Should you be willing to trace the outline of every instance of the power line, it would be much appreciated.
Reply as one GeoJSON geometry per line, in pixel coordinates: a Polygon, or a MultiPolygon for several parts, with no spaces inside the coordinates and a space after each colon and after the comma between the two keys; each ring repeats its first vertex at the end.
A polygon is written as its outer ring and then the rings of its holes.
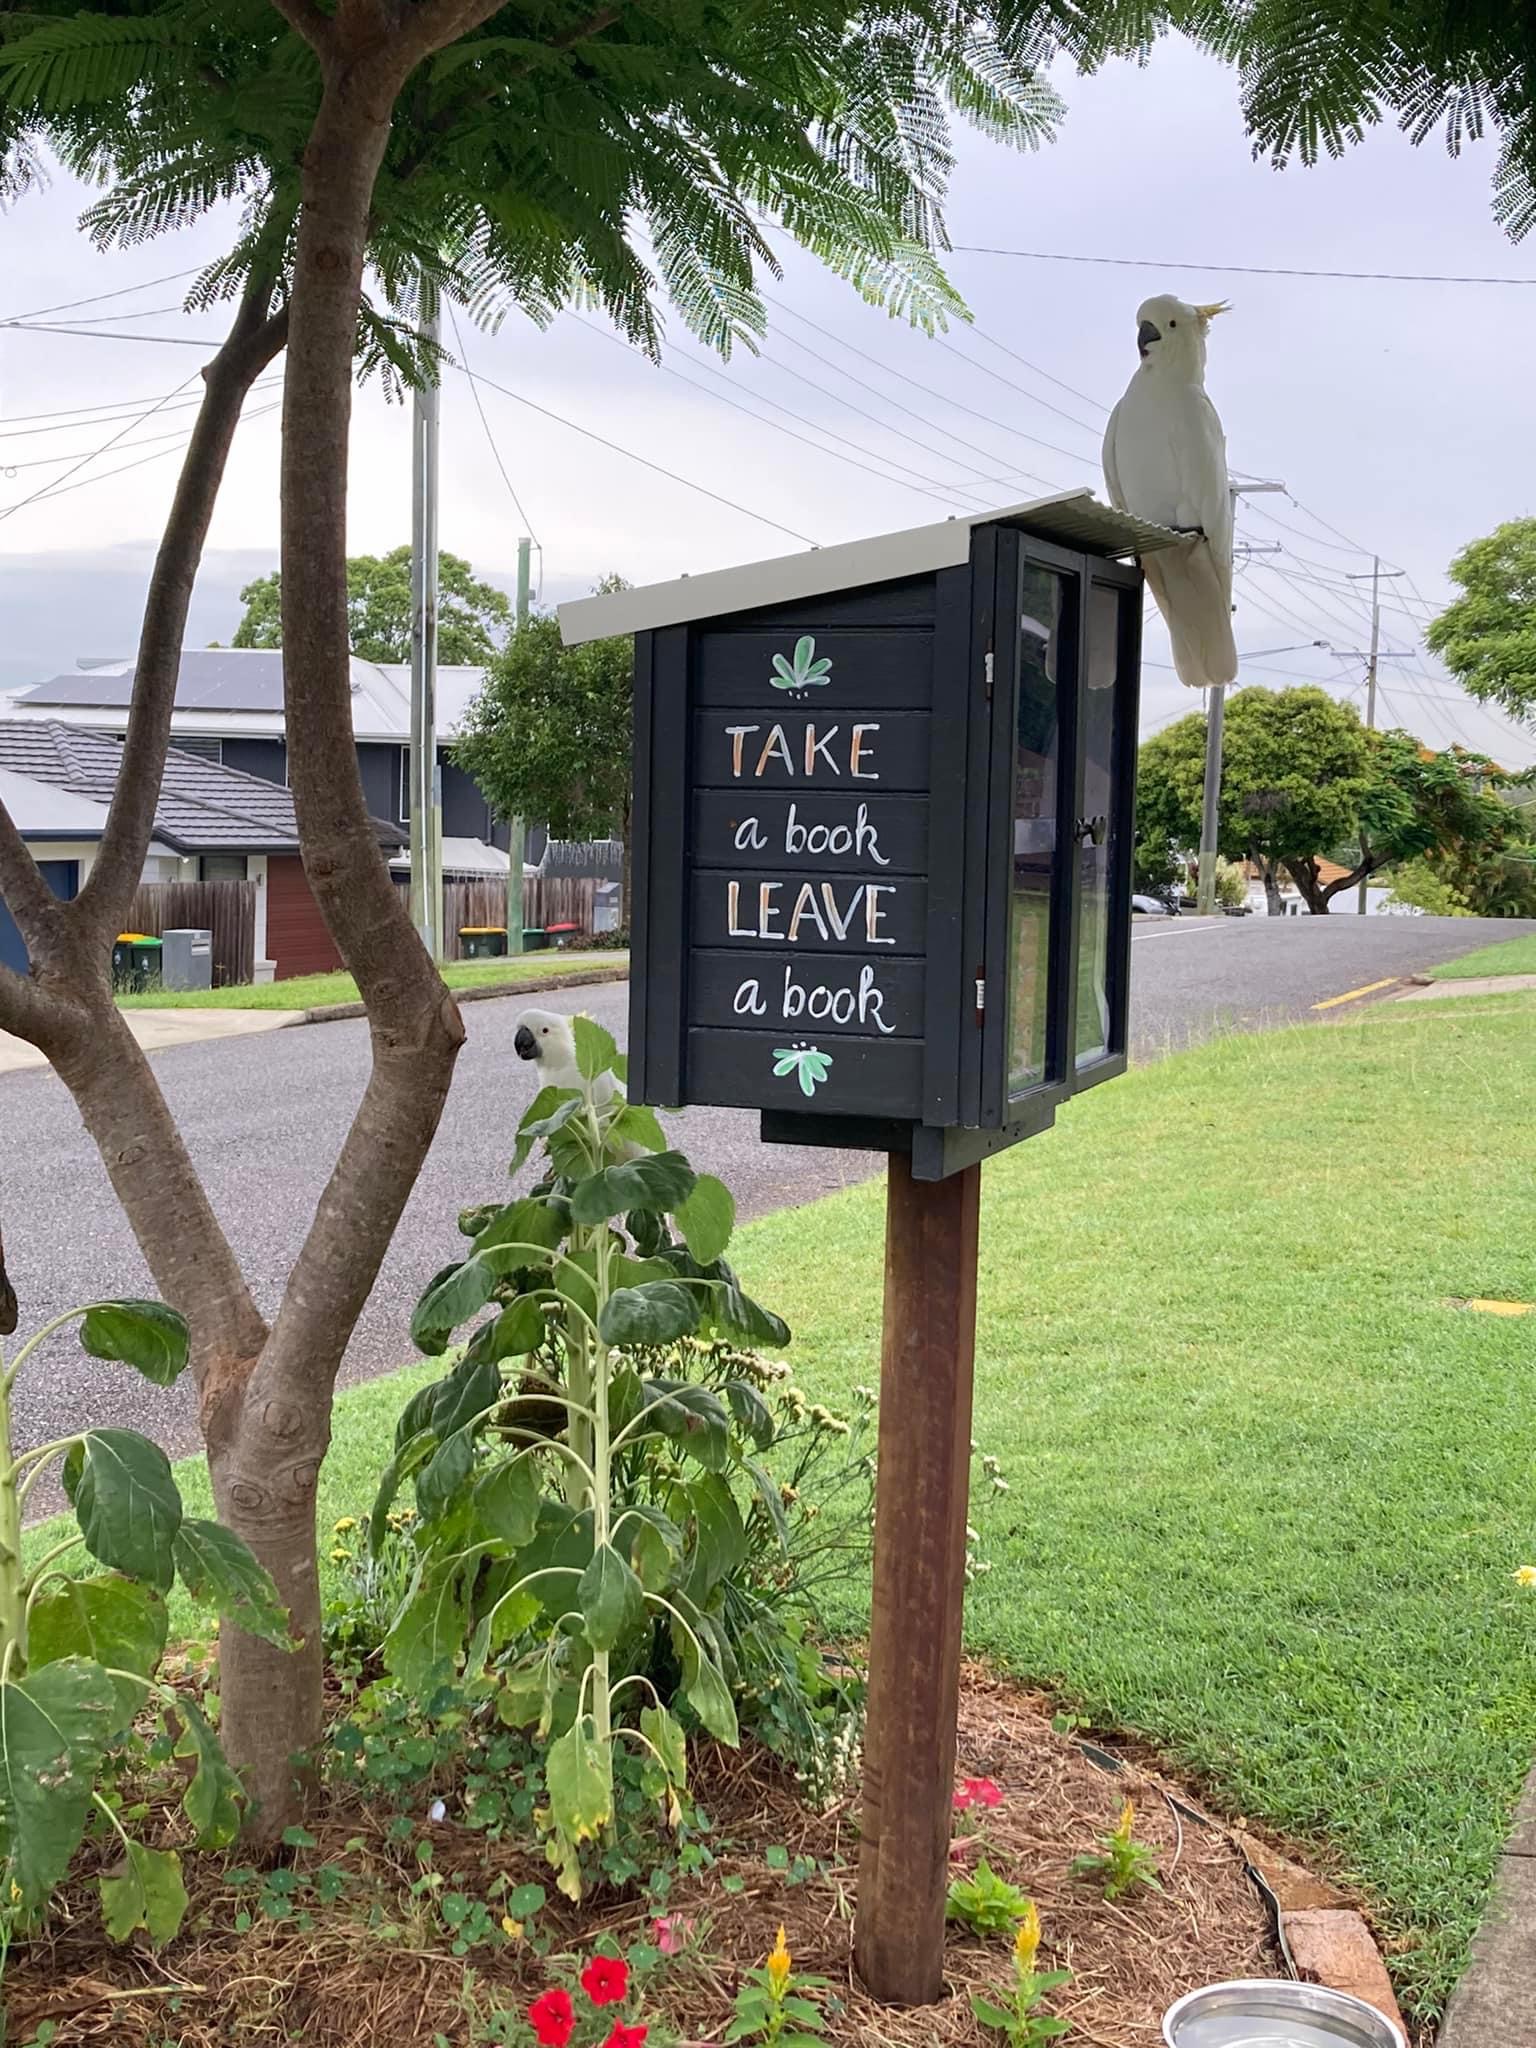
{"type": "MultiPolygon", "coordinates": [[[[95,408],[81,408],[79,412],[60,416],[54,424],[13,429],[9,421],[0,420],[0,442],[73,430],[84,425],[100,426],[113,424],[120,420],[137,420],[146,418],[153,407],[146,409],[136,403],[131,409],[121,401],[95,408]],[[94,413],[106,413],[106,418],[88,416],[94,413]]],[[[163,407],[167,411],[179,411],[202,403],[201,395],[194,395],[163,407]]],[[[280,377],[267,377],[251,386],[254,393],[279,387],[280,377]]],[[[15,467],[24,465],[0,465],[15,467]]]]}
{"type": "Polygon", "coordinates": [[[4,331],[16,333],[48,333],[83,338],[99,338],[117,341],[133,341],[204,348],[209,347],[211,338],[184,336],[161,336],[102,332],[99,328],[14,321],[5,325],[4,331]]]}
{"type": "MultiPolygon", "coordinates": [[[[58,322],[59,330],[88,330],[124,322],[182,312],[184,307],[177,304],[147,308],[140,308],[124,313],[92,316],[90,320],[58,322]]],[[[30,324],[24,317],[8,320],[0,320],[0,328],[24,327],[30,324]]]]}
{"type": "MultiPolygon", "coordinates": [[[[30,468],[47,466],[56,467],[74,460],[72,453],[59,456],[32,458],[16,463],[0,465],[6,477],[30,468]]],[[[184,422],[167,433],[142,442],[125,441],[122,445],[126,448],[144,447],[184,438],[184,422]]],[[[150,415],[145,415],[130,422],[130,426],[142,423],[150,415]]],[[[93,453],[88,453],[81,459],[87,462],[93,459],[93,453]]]]}
{"type": "Polygon", "coordinates": [[[814,548],[820,543],[782,523],[742,505],[615,442],[488,378],[471,371],[465,366],[461,372],[473,381],[482,383],[513,401],[578,434],[746,517],[814,548]]]}
{"type": "Polygon", "coordinates": [[[543,547],[523,506],[503,461],[483,406],[474,374],[468,370],[467,357],[451,300],[447,305],[451,327],[471,393],[488,445],[522,526],[540,554],[542,563],[543,547]]]}
{"type": "Polygon", "coordinates": [[[971,331],[990,346],[1074,397],[1096,409],[1107,413],[1112,409],[1097,398],[1083,392],[1026,358],[977,325],[973,325],[971,331]]]}
{"type": "MultiPolygon", "coordinates": [[[[1013,379],[978,362],[946,337],[935,335],[930,338],[932,342],[955,355],[958,359],[1058,417],[1090,434],[1097,434],[1102,431],[1099,427],[1083,420],[1035,393],[1013,379]]],[[[1047,374],[1036,369],[1034,374],[1041,375],[1047,374]]]]}
{"type": "Polygon", "coordinates": [[[180,394],[198,373],[194,372],[160,400],[145,414],[123,426],[98,448],[79,458],[54,485],[42,487],[13,504],[0,509],[0,522],[42,498],[60,494],[70,478],[122,441],[135,425],[141,424],[180,394]]]}
{"type": "Polygon", "coordinates": [[[1525,286],[1536,285],[1536,277],[1452,274],[1398,273],[1167,261],[1092,255],[1076,252],[1050,252],[981,245],[955,244],[954,254],[981,254],[1025,260],[1070,263],[1110,267],[1248,275],[1382,282],[1525,286]]]}
{"type": "MultiPolygon", "coordinates": [[[[45,488],[23,503],[41,502],[130,472],[178,452],[176,448],[161,449],[153,454],[139,457],[133,461],[71,483],[62,480],[57,484],[45,488]]],[[[279,411],[281,401],[273,402],[241,417],[240,425],[279,411]]],[[[0,519],[8,515],[9,511],[21,509],[17,506],[0,510],[0,519]]],[[[190,440],[189,435],[180,445],[183,450],[190,440]]]]}
{"type": "Polygon", "coordinates": [[[52,313],[68,311],[79,307],[97,304],[181,280],[197,274],[204,266],[199,265],[132,285],[74,300],[33,309],[24,313],[0,317],[0,325],[40,318],[52,313]]]}

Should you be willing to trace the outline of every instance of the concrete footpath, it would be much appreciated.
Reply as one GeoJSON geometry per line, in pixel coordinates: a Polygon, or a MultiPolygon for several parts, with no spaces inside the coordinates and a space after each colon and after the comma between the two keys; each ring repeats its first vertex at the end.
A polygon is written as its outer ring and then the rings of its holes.
{"type": "MultiPolygon", "coordinates": [[[[163,1010],[138,1009],[125,1012],[132,1033],[146,1052],[211,1039],[234,1037],[285,1028],[304,1013],[284,1010],[232,1010],[184,1008],[163,1010]]],[[[26,1042],[0,1031],[0,1073],[48,1065],[45,1055],[26,1042]]]]}
{"type": "Polygon", "coordinates": [[[1536,974],[1508,975],[1442,979],[1409,988],[1398,999],[1409,1001],[1440,1000],[1453,997],[1468,997],[1536,990],[1536,974]]]}
{"type": "Polygon", "coordinates": [[[1513,1829],[1499,1863],[1489,1911],[1472,1945],[1471,1961],[1451,2000],[1437,2038],[1437,2048],[1536,2048],[1536,1773],[1532,1773],[1517,1807],[1513,1829]]]}

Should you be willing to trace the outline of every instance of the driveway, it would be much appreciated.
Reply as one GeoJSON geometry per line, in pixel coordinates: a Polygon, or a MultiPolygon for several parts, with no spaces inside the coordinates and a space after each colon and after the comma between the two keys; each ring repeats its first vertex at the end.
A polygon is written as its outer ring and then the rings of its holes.
{"type": "MultiPolygon", "coordinates": [[[[263,1311],[272,1312],[365,1082],[367,1025],[345,1021],[157,1052],[155,1070],[263,1311]]],[[[1310,1016],[1349,1016],[1352,1004],[1318,1014],[1314,1005],[1534,928],[1503,921],[1327,918],[1138,920],[1133,942],[1132,1013],[1134,1055],[1142,1061],[1228,1030],[1259,1030],[1310,1016]]],[[[66,1091],[49,1070],[0,1074],[0,1114],[5,1134],[0,1196],[8,1265],[23,1305],[23,1331],[93,1296],[152,1291],[148,1273],[66,1091]]],[[[352,1381],[387,1370],[409,1355],[408,1315],[425,1281],[463,1245],[454,1225],[458,1208],[502,1192],[515,1127],[537,1079],[510,1044],[524,1002],[514,998],[464,1006],[468,1035],[442,1126],[348,1353],[345,1376],[352,1381]]],[[[197,1446],[190,1389],[152,1390],[130,1371],[86,1359],[72,1338],[53,1343],[18,1384],[15,1413],[22,1448],[90,1422],[140,1427],[177,1453],[197,1446]]],[[[760,1145],[755,1114],[694,1108],[677,1120],[678,1142],[697,1166],[728,1179],[744,1218],[795,1205],[869,1176],[881,1163],[869,1155],[760,1145]]],[[[627,987],[617,983],[529,998],[553,1010],[587,1009],[625,1041],[627,987]]]]}

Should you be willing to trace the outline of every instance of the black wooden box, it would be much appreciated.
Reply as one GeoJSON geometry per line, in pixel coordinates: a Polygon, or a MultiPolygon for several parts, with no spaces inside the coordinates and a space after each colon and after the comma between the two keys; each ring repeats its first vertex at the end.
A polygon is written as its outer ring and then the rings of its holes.
{"type": "Polygon", "coordinates": [[[1082,494],[562,607],[567,641],[636,634],[630,1096],[655,1105],[712,1104],[760,1109],[765,1140],[909,1152],[915,1177],[935,1179],[1049,1126],[1066,1097],[1125,1069],[1142,576],[1122,559],[1177,540],[1082,494]]]}

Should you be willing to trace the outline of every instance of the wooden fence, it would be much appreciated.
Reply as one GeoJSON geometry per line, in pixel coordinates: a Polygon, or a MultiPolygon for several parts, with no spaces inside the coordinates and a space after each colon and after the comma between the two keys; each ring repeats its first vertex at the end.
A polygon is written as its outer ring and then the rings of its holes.
{"type": "MultiPolygon", "coordinates": [[[[529,928],[543,928],[554,923],[575,922],[584,934],[592,933],[598,883],[595,877],[546,878],[529,876],[524,883],[524,924],[529,928]]],[[[444,957],[451,961],[463,957],[459,934],[462,928],[507,926],[507,884],[499,879],[446,881],[444,885],[444,957]]]]}
{"type": "Polygon", "coordinates": [[[157,937],[169,929],[207,929],[213,933],[213,985],[248,984],[254,979],[256,882],[221,881],[141,884],[133,900],[126,929],[157,937]]]}

